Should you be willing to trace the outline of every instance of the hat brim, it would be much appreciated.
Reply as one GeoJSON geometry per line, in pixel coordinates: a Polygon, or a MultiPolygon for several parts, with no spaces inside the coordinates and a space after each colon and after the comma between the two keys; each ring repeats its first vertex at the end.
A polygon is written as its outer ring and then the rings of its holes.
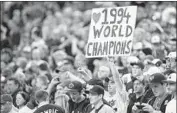
{"type": "Polygon", "coordinates": [[[79,90],[75,89],[65,89],[66,92],[79,92],[79,90]]]}
{"type": "Polygon", "coordinates": [[[176,81],[168,80],[164,80],[161,82],[166,83],[176,83],[176,81]]]}
{"type": "Polygon", "coordinates": [[[90,94],[94,95],[98,95],[99,94],[95,92],[90,90],[89,93],[90,94]]]}

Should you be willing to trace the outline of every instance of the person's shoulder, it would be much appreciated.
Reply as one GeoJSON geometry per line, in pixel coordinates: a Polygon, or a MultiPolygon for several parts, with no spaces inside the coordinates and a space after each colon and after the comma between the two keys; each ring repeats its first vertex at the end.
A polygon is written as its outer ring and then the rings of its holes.
{"type": "MultiPolygon", "coordinates": [[[[108,111],[106,112],[108,113],[114,113],[114,112],[113,108],[106,104],[105,103],[102,110],[108,111]]],[[[100,111],[101,113],[101,110],[100,111]]]]}
{"type": "Polygon", "coordinates": [[[172,96],[171,94],[167,94],[165,98],[164,97],[164,102],[165,106],[170,100],[171,102],[172,96]]]}
{"type": "Polygon", "coordinates": [[[171,99],[167,105],[175,105],[176,104],[176,100],[174,99],[172,99],[172,101],[171,99]]]}

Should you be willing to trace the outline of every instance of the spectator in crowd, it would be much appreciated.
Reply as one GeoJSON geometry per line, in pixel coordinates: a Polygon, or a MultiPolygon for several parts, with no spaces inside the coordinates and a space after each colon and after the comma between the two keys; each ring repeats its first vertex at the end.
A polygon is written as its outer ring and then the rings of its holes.
{"type": "Polygon", "coordinates": [[[1,94],[1,113],[18,113],[18,109],[13,105],[13,99],[11,95],[7,94],[3,94],[2,96],[1,94]]]}
{"type": "Polygon", "coordinates": [[[167,58],[166,62],[167,60],[166,65],[167,63],[167,69],[171,69],[175,71],[176,71],[176,52],[170,52],[166,58],[167,58]]]}
{"type": "Polygon", "coordinates": [[[67,87],[68,87],[68,92],[70,97],[69,104],[69,113],[76,112],[85,112],[85,108],[90,104],[90,100],[83,95],[83,84],[81,82],[75,81],[73,81],[69,83],[67,87]]]}
{"type": "MultiPolygon", "coordinates": [[[[49,103],[55,103],[66,109],[65,112],[70,113],[75,112],[75,113],[82,112],[86,113],[92,110],[93,106],[90,102],[89,95],[89,90],[96,85],[103,87],[104,91],[104,97],[102,93],[94,97],[104,103],[103,108],[108,106],[117,113],[126,113],[130,111],[135,112],[147,112],[152,113],[152,111],[165,113],[165,108],[172,109],[177,107],[172,105],[175,99],[174,90],[176,82],[166,81],[161,83],[163,76],[150,76],[156,73],[163,74],[170,80],[173,78],[172,73],[176,73],[176,7],[176,2],[138,2],[134,1],[120,2],[65,2],[2,2],[1,25],[0,29],[2,38],[1,43],[1,90],[1,94],[10,94],[13,101],[8,101],[1,105],[1,106],[6,113],[10,111],[16,113],[13,106],[19,107],[16,104],[20,102],[19,100],[26,100],[24,95],[18,91],[26,92],[30,97],[30,99],[25,106],[19,108],[19,112],[29,108],[29,113],[31,113],[39,107],[35,95],[39,90],[46,90],[46,93],[42,91],[45,98],[42,103],[47,103],[44,110],[53,106],[54,109],[58,107],[52,105],[49,103]],[[85,58],[86,48],[89,32],[90,20],[92,14],[91,8],[118,7],[136,5],[137,7],[137,14],[132,46],[133,46],[132,51],[130,56],[123,56],[111,59],[110,58],[108,63],[104,58],[85,58]],[[172,102],[168,103],[171,99],[169,94],[172,94],[172,102]],[[143,109],[138,111],[137,107],[143,109]],[[138,94],[140,97],[135,98],[138,94]],[[164,107],[167,105],[172,107],[164,107]],[[9,109],[4,109],[4,108],[9,107],[9,109]],[[143,101],[140,106],[141,100],[143,101]]],[[[59,108],[62,112],[64,111],[59,108]]]]}
{"type": "MultiPolygon", "coordinates": [[[[142,103],[143,107],[142,110],[148,112],[148,113],[159,112],[165,113],[167,103],[171,100],[171,95],[167,93],[166,88],[166,87],[163,82],[165,80],[166,80],[165,76],[160,73],[156,73],[152,75],[151,74],[150,81],[152,90],[154,94],[154,97],[151,98],[148,102],[149,103],[142,103]]],[[[132,109],[134,113],[138,112],[138,107],[137,109],[136,105],[140,105],[140,103],[135,103],[135,104],[132,109]]]]}
{"type": "Polygon", "coordinates": [[[114,63],[115,62],[115,58],[113,57],[111,61],[111,58],[108,58],[107,61],[110,68],[113,79],[111,80],[115,81],[112,83],[116,83],[111,85],[113,85],[112,89],[113,88],[117,89],[114,91],[116,91],[115,96],[116,94],[116,103],[115,101],[116,105],[116,108],[114,110],[117,112],[115,113],[123,112],[121,113],[125,113],[127,112],[128,100],[129,102],[128,95],[128,91],[127,93],[125,84],[123,84],[122,80],[121,80],[119,72],[118,72],[116,67],[114,63]]]}
{"type": "Polygon", "coordinates": [[[16,102],[16,97],[17,93],[21,90],[20,85],[20,81],[19,83],[18,79],[14,78],[9,78],[6,83],[7,87],[7,93],[11,94],[11,95],[13,99],[13,103],[15,107],[17,107],[16,102]]]}
{"type": "Polygon", "coordinates": [[[163,81],[166,83],[167,83],[167,88],[172,95],[172,100],[167,104],[165,113],[176,113],[176,73],[172,73],[168,76],[167,80],[163,81]]]}
{"type": "Polygon", "coordinates": [[[104,87],[104,88],[107,92],[108,88],[108,83],[109,79],[108,78],[110,75],[110,71],[109,67],[105,66],[100,66],[98,70],[98,74],[97,75],[98,79],[102,80],[104,87]]]}
{"type": "Polygon", "coordinates": [[[19,113],[25,113],[33,111],[32,110],[26,106],[26,105],[30,98],[28,94],[25,92],[21,91],[17,93],[16,98],[16,104],[19,110],[19,113]]]}
{"type": "MultiPolygon", "coordinates": [[[[93,88],[94,85],[98,85],[104,88],[104,85],[103,84],[102,80],[101,80],[97,78],[93,78],[89,80],[86,85],[86,90],[85,91],[86,95],[89,95],[89,91],[92,87],[93,88]]],[[[104,89],[104,93],[103,102],[105,104],[110,105],[108,101],[109,97],[108,95],[109,95],[108,91],[107,91],[104,89]]],[[[109,86],[108,87],[109,89],[109,86]]]]}
{"type": "Polygon", "coordinates": [[[137,62],[133,63],[131,63],[129,64],[133,67],[130,68],[132,68],[132,72],[131,75],[132,73],[131,77],[131,81],[130,82],[126,84],[126,88],[129,93],[132,93],[133,91],[133,79],[138,78],[142,79],[143,78],[143,74],[144,64],[143,63],[139,61],[140,62],[135,63],[137,62]]]}
{"type": "Polygon", "coordinates": [[[133,88],[134,92],[130,94],[129,95],[130,100],[129,103],[127,110],[127,113],[132,113],[132,108],[134,104],[135,103],[139,102],[140,103],[147,103],[149,99],[148,97],[147,99],[147,92],[145,92],[145,89],[146,85],[144,80],[139,79],[135,79],[133,82],[133,88]]]}
{"type": "Polygon", "coordinates": [[[36,90],[40,89],[44,90],[47,89],[48,85],[48,81],[49,81],[47,77],[44,75],[39,75],[36,79],[36,83],[35,81],[36,84],[35,85],[37,89],[36,90]]]}
{"type": "Polygon", "coordinates": [[[35,95],[36,101],[38,102],[38,106],[36,110],[34,110],[34,113],[45,112],[51,112],[52,111],[58,113],[65,113],[64,109],[59,106],[52,104],[49,103],[49,96],[47,92],[43,90],[40,90],[36,92],[35,95]]]}
{"type": "Polygon", "coordinates": [[[66,94],[60,94],[56,97],[55,98],[55,104],[62,107],[65,111],[65,113],[68,113],[69,111],[69,105],[68,100],[69,102],[69,96],[66,94]]]}
{"type": "Polygon", "coordinates": [[[94,107],[92,111],[89,112],[92,113],[115,113],[113,109],[114,108],[112,108],[109,106],[105,104],[104,104],[103,100],[104,92],[104,88],[98,85],[94,85],[92,89],[90,89],[89,94],[90,102],[93,106],[94,107]]]}

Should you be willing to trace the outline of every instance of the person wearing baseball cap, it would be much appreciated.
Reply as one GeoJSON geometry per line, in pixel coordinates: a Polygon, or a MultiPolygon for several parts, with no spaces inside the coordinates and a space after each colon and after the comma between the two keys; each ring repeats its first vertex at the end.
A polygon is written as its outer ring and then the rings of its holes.
{"type": "Polygon", "coordinates": [[[176,52],[170,52],[166,57],[166,64],[167,68],[174,69],[172,70],[176,71],[176,63],[177,61],[176,56],[176,52]]]}
{"type": "Polygon", "coordinates": [[[167,104],[165,113],[176,113],[176,73],[172,73],[168,76],[167,80],[162,81],[165,83],[167,83],[167,87],[168,91],[172,94],[173,98],[168,104],[167,104]]]}
{"type": "Polygon", "coordinates": [[[91,113],[114,113],[114,112],[113,108],[112,108],[103,102],[104,92],[104,88],[98,85],[94,85],[90,90],[89,92],[89,96],[90,102],[94,107],[92,111],[89,112],[91,113]]]}
{"type": "Polygon", "coordinates": [[[3,94],[2,96],[1,94],[1,113],[18,113],[18,109],[15,107],[14,107],[13,103],[13,99],[11,95],[7,94],[3,94]]]}
{"type": "Polygon", "coordinates": [[[85,112],[83,113],[87,112],[85,111],[87,106],[90,104],[90,100],[83,95],[83,84],[81,82],[77,81],[71,81],[71,82],[67,84],[67,89],[66,89],[69,94],[70,98],[68,102],[69,102],[69,113],[82,112],[82,113],[85,112]]]}
{"type": "Polygon", "coordinates": [[[164,80],[166,80],[165,76],[163,74],[159,73],[155,73],[151,75],[149,79],[150,85],[151,88],[154,94],[154,97],[151,98],[148,102],[149,103],[143,103],[141,104],[145,107],[142,108],[142,110],[147,112],[150,113],[165,113],[167,103],[170,101],[172,96],[171,95],[167,93],[165,83],[164,85],[164,80]]]}
{"type": "Polygon", "coordinates": [[[131,75],[131,81],[129,81],[126,85],[126,89],[129,93],[133,93],[133,82],[132,81],[137,78],[141,78],[139,79],[143,78],[142,74],[143,75],[144,64],[142,62],[138,61],[136,62],[132,62],[130,63],[131,67],[131,72],[132,70],[131,75]]]}

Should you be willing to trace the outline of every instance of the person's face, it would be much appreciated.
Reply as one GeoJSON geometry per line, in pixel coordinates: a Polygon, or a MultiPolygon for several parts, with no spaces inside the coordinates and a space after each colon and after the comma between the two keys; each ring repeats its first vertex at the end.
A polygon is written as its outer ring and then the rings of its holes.
{"type": "Polygon", "coordinates": [[[39,49],[35,49],[37,50],[33,50],[32,55],[32,59],[35,60],[40,60],[41,58],[41,51],[40,53],[39,49]]]}
{"type": "Polygon", "coordinates": [[[13,20],[18,23],[20,22],[20,11],[18,10],[14,10],[13,13],[13,20]]]}
{"type": "Polygon", "coordinates": [[[139,53],[139,58],[143,60],[144,59],[146,55],[141,51],[139,53]]]}
{"type": "Polygon", "coordinates": [[[18,90],[18,85],[14,83],[15,82],[11,80],[6,82],[8,83],[6,84],[8,89],[9,93],[12,94],[17,90],[18,90]]]}
{"type": "Polygon", "coordinates": [[[176,93],[176,83],[167,83],[167,89],[170,94],[176,93]]]}
{"type": "Polygon", "coordinates": [[[176,67],[176,62],[174,58],[172,59],[170,59],[171,67],[173,67],[171,68],[176,67]]]}
{"type": "Polygon", "coordinates": [[[57,91],[55,93],[55,98],[59,96],[58,95],[66,93],[63,91],[64,89],[62,86],[58,85],[57,85],[57,91]]]}
{"type": "Polygon", "coordinates": [[[70,92],[69,93],[71,98],[73,102],[77,102],[75,103],[79,102],[80,98],[81,100],[81,93],[77,91],[72,91],[70,92]]]}
{"type": "Polygon", "coordinates": [[[39,89],[45,89],[45,87],[42,80],[38,78],[37,80],[36,78],[36,82],[35,86],[39,89]]]}
{"type": "Polygon", "coordinates": [[[10,56],[8,55],[10,54],[5,53],[1,54],[1,61],[8,62],[10,61],[10,56]]]}
{"type": "Polygon", "coordinates": [[[25,100],[22,96],[22,95],[18,93],[16,97],[16,102],[17,106],[21,106],[24,105],[25,101],[25,100]]]}
{"type": "Polygon", "coordinates": [[[22,57],[24,57],[28,59],[31,59],[31,52],[29,52],[23,51],[22,53],[22,57]]]}
{"type": "Polygon", "coordinates": [[[135,93],[139,93],[143,92],[144,86],[139,80],[135,80],[133,84],[134,92],[135,93]]]}
{"type": "Polygon", "coordinates": [[[111,80],[108,85],[108,92],[111,93],[115,93],[116,91],[116,86],[115,82],[111,80]]]}
{"type": "Polygon", "coordinates": [[[103,79],[109,76],[110,72],[110,69],[108,67],[102,66],[101,66],[98,71],[98,77],[99,79],[103,79]]]}
{"type": "Polygon", "coordinates": [[[165,86],[160,83],[152,83],[151,86],[153,92],[156,97],[161,96],[165,91],[165,86]]]}
{"type": "Polygon", "coordinates": [[[141,49],[133,49],[132,55],[133,54],[135,56],[139,56],[140,54],[141,49]]]}
{"type": "Polygon", "coordinates": [[[101,95],[93,94],[89,93],[89,97],[91,105],[92,104],[97,104],[102,98],[102,96],[101,95]]]}
{"type": "Polygon", "coordinates": [[[9,113],[11,111],[12,107],[12,103],[8,102],[4,103],[1,103],[1,113],[9,113]]]}
{"type": "Polygon", "coordinates": [[[140,76],[141,72],[141,68],[139,66],[135,65],[133,65],[132,68],[132,75],[135,77],[140,76]]]}

